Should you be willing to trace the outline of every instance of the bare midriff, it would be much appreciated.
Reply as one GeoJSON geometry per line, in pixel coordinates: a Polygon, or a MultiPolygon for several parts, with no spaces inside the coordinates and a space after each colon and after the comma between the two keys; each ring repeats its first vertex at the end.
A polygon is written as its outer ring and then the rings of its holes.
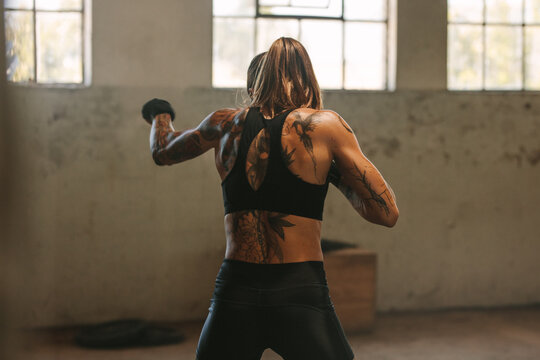
{"type": "Polygon", "coordinates": [[[321,221],[309,218],[261,210],[247,210],[227,214],[224,218],[227,244],[225,258],[254,263],[266,263],[271,264],[310,261],[323,261],[323,256],[320,243],[321,221]]]}

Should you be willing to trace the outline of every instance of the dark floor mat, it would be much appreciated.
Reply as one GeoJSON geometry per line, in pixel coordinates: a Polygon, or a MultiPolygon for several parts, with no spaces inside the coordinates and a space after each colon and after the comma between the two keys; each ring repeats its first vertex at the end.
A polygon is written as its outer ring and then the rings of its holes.
{"type": "Polygon", "coordinates": [[[75,337],[75,342],[80,346],[88,348],[120,348],[146,346],[153,346],[179,343],[185,338],[173,328],[158,326],[146,321],[138,319],[122,319],[84,327],[75,337]]]}

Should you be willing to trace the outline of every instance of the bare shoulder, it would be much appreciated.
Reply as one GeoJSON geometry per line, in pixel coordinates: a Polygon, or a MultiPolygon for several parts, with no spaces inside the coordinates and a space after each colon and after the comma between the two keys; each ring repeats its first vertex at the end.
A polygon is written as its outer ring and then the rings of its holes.
{"type": "Polygon", "coordinates": [[[206,134],[207,137],[214,139],[227,134],[241,126],[245,117],[241,115],[247,113],[246,109],[238,108],[235,109],[231,108],[224,108],[211,113],[202,121],[197,130],[199,130],[203,136],[206,134]]]}
{"type": "Polygon", "coordinates": [[[327,125],[331,127],[336,130],[344,130],[349,133],[353,133],[352,129],[351,128],[346,122],[337,112],[330,110],[321,110],[320,112],[324,114],[324,118],[326,119],[326,125],[327,125]]]}
{"type": "Polygon", "coordinates": [[[327,109],[319,110],[308,108],[298,108],[291,112],[291,115],[296,118],[300,118],[305,119],[310,117],[317,120],[317,121],[326,123],[331,124],[340,123],[345,120],[336,112],[332,110],[327,109]]]}
{"type": "Polygon", "coordinates": [[[238,115],[244,113],[248,109],[236,108],[223,108],[225,109],[220,109],[213,112],[207,116],[208,122],[214,126],[218,126],[221,128],[227,128],[236,121],[238,121],[238,115]]]}
{"type": "Polygon", "coordinates": [[[289,125],[290,126],[294,127],[299,124],[312,127],[315,131],[315,127],[319,132],[328,133],[333,135],[337,135],[341,132],[353,133],[352,129],[338,113],[334,111],[325,109],[323,110],[318,110],[306,108],[300,108],[291,112],[291,120],[288,119],[289,125]]]}

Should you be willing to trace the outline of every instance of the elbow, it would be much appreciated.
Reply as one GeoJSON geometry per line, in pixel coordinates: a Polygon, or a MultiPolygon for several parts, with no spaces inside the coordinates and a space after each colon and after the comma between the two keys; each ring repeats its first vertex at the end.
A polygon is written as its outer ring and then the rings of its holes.
{"type": "Polygon", "coordinates": [[[384,226],[389,228],[394,227],[397,222],[399,215],[399,211],[396,209],[387,213],[383,211],[383,213],[379,212],[375,214],[373,213],[370,214],[362,213],[361,214],[366,220],[374,224],[384,226]]]}
{"type": "Polygon", "coordinates": [[[152,157],[156,165],[161,166],[167,165],[167,164],[162,157],[161,155],[160,157],[160,152],[158,151],[152,151],[152,157]]]}
{"type": "Polygon", "coordinates": [[[395,209],[393,209],[388,212],[379,212],[370,217],[365,217],[367,220],[375,224],[391,228],[394,227],[397,222],[399,216],[399,212],[396,207],[395,209]]]}
{"type": "Polygon", "coordinates": [[[383,225],[390,228],[394,227],[399,217],[399,211],[397,208],[389,214],[381,225],[383,225]]]}

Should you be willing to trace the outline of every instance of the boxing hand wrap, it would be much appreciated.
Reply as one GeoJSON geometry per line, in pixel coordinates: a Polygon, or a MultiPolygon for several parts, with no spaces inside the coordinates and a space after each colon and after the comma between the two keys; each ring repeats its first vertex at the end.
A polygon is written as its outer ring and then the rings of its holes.
{"type": "Polygon", "coordinates": [[[175,112],[170,103],[165,100],[154,98],[143,105],[141,112],[144,119],[150,124],[152,124],[153,118],[159,114],[168,113],[171,117],[171,121],[174,121],[175,117],[175,112]]]}

